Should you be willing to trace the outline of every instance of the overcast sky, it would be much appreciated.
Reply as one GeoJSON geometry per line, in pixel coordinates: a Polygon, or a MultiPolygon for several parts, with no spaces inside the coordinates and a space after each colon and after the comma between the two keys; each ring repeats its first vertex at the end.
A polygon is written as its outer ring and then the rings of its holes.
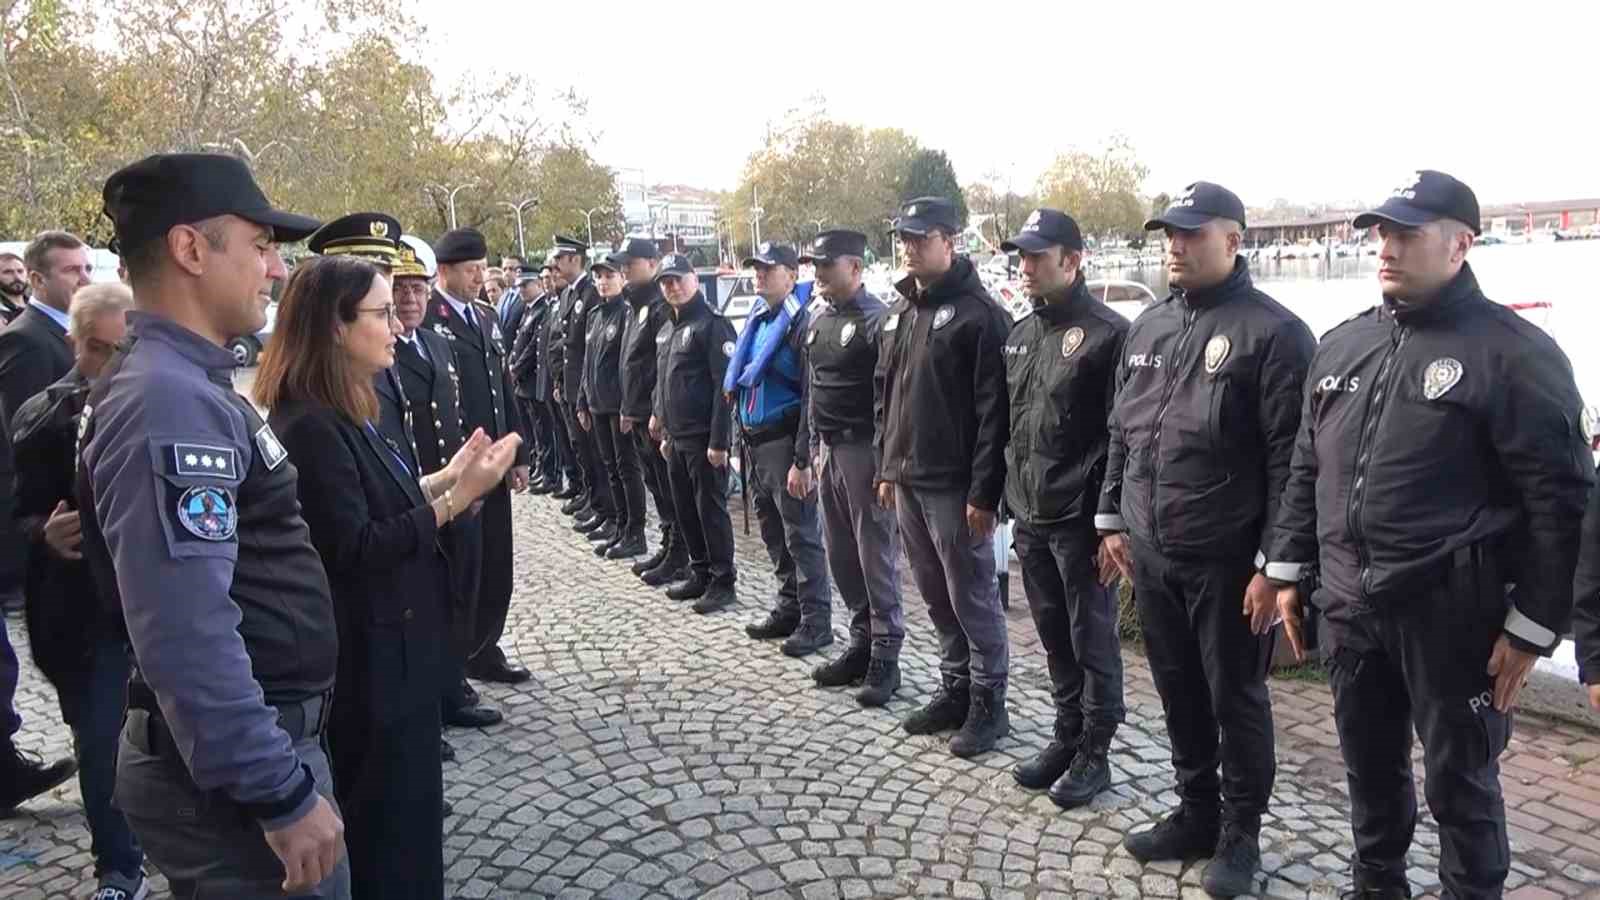
{"type": "Polygon", "coordinates": [[[1262,2],[938,2],[804,0],[773,4],[745,2],[612,2],[552,6],[516,0],[423,0],[419,11],[442,53],[429,62],[447,80],[471,67],[517,67],[552,87],[571,86],[587,97],[603,163],[643,170],[645,180],[727,190],[736,186],[745,158],[761,143],[765,124],[820,92],[830,116],[870,127],[897,126],[950,155],[963,184],[997,170],[1025,189],[1065,147],[1093,148],[1115,132],[1129,136],[1149,168],[1147,192],[1175,191],[1196,178],[1223,182],[1258,207],[1280,196],[1301,203],[1379,199],[1417,168],[1442,168],[1471,184],[1484,203],[1600,196],[1600,93],[1596,86],[1600,3],[1589,0],[1262,2]]]}

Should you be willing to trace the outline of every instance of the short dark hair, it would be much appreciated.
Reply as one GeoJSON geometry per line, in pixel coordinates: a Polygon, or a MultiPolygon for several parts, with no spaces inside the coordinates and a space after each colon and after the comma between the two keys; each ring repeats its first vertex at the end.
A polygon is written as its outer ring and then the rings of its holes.
{"type": "Polygon", "coordinates": [[[50,252],[58,249],[71,250],[79,249],[85,246],[82,240],[68,232],[57,230],[43,231],[31,241],[25,250],[23,258],[26,268],[30,271],[46,272],[49,260],[48,256],[50,252]]]}
{"type": "Polygon", "coordinates": [[[286,285],[275,319],[275,331],[262,355],[253,390],[255,402],[270,410],[295,399],[324,402],[356,425],[378,417],[379,407],[371,379],[360,377],[336,341],[337,323],[353,323],[359,314],[357,308],[381,274],[376,265],[352,255],[317,256],[298,266],[286,285]]]}
{"type": "MultiPolygon", "coordinates": [[[[148,239],[132,247],[118,246],[120,259],[130,282],[138,281],[158,268],[161,260],[161,254],[165,246],[166,234],[148,239]]],[[[204,236],[212,250],[220,252],[226,248],[227,234],[222,225],[222,216],[196,222],[191,225],[204,236]]]]}

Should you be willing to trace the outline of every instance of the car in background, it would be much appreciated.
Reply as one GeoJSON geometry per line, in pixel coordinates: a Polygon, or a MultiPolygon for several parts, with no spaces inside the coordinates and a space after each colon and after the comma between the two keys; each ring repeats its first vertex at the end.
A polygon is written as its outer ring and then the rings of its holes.
{"type": "Polygon", "coordinates": [[[1157,302],[1157,298],[1149,287],[1139,282],[1120,279],[1095,279],[1088,281],[1087,286],[1091,295],[1105,303],[1124,317],[1131,321],[1135,319],[1148,307],[1157,302]]]}

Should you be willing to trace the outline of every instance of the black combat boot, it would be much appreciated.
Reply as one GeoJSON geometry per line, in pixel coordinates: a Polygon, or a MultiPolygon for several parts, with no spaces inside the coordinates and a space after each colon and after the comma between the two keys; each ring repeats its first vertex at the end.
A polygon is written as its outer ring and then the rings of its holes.
{"type": "Polygon", "coordinates": [[[802,616],[794,632],[782,643],[781,650],[785,655],[795,658],[801,658],[811,654],[833,643],[833,635],[830,622],[821,616],[802,616]]]}
{"type": "Polygon", "coordinates": [[[666,593],[669,598],[675,600],[689,600],[701,598],[705,595],[709,586],[709,578],[702,572],[692,572],[686,580],[669,588],[666,593]]]}
{"type": "Polygon", "coordinates": [[[738,600],[734,580],[718,580],[709,584],[703,595],[693,604],[692,609],[695,613],[704,615],[733,605],[738,600]]]}
{"type": "Polygon", "coordinates": [[[1066,772],[1050,786],[1049,797],[1058,806],[1064,809],[1072,809],[1086,805],[1096,796],[1110,787],[1111,777],[1108,755],[1111,739],[1111,733],[1091,731],[1084,735],[1066,772]]]}
{"type": "MultiPolygon", "coordinates": [[[[570,501],[581,496],[581,492],[576,485],[570,484],[551,493],[552,499],[564,501],[570,501]]],[[[571,514],[564,503],[561,511],[565,514],[571,514]]]]}
{"type": "Polygon", "coordinates": [[[1009,735],[1009,718],[1005,704],[1006,686],[1002,683],[996,686],[988,687],[973,684],[970,689],[970,709],[960,731],[951,739],[950,748],[952,754],[961,758],[969,758],[993,749],[998,739],[1009,735]]]}
{"type": "Polygon", "coordinates": [[[799,624],[799,615],[791,612],[780,612],[775,609],[762,622],[744,626],[746,634],[753,639],[768,640],[788,637],[794,633],[799,624]]]}
{"type": "Polygon", "coordinates": [[[581,534],[589,534],[610,523],[607,518],[591,509],[585,514],[581,514],[574,519],[573,530],[581,534]]]}
{"type": "Polygon", "coordinates": [[[1074,721],[1069,721],[1058,715],[1055,722],[1051,741],[1034,757],[1019,764],[1013,769],[1013,775],[1019,786],[1029,789],[1043,789],[1049,787],[1066,773],[1082,736],[1081,723],[1074,721]]]}
{"type": "Polygon", "coordinates": [[[1211,896],[1228,898],[1255,893],[1261,862],[1259,842],[1259,820],[1235,821],[1229,819],[1224,821],[1212,859],[1204,868],[1201,887],[1211,896]]]}
{"type": "Polygon", "coordinates": [[[671,548],[669,533],[666,529],[662,530],[662,538],[655,552],[649,556],[632,564],[631,570],[635,576],[642,578],[645,573],[659,565],[666,560],[671,548]]]}
{"type": "Polygon", "coordinates": [[[866,673],[871,659],[870,645],[853,642],[843,653],[829,661],[814,668],[811,674],[813,679],[819,687],[842,687],[860,682],[866,673]]]}
{"type": "Polygon", "coordinates": [[[643,555],[646,549],[646,541],[643,531],[639,529],[620,537],[609,545],[605,553],[605,558],[613,560],[628,559],[643,555]]]}
{"type": "Polygon", "coordinates": [[[902,683],[897,659],[882,658],[875,656],[870,659],[867,670],[862,680],[862,685],[856,696],[857,703],[863,707],[874,708],[884,706],[899,688],[902,683]]]}
{"type": "Polygon", "coordinates": [[[569,488],[566,492],[558,492],[555,496],[560,498],[563,493],[567,494],[566,501],[559,509],[563,514],[571,516],[583,508],[587,507],[589,499],[587,493],[568,493],[573,489],[569,488]]]}
{"type": "Polygon", "coordinates": [[[1141,863],[1163,860],[1189,860],[1202,858],[1212,853],[1217,846],[1220,830],[1219,810],[1215,807],[1204,809],[1184,804],[1162,819],[1151,829],[1126,835],[1123,844],[1130,854],[1141,863]]]}
{"type": "Polygon", "coordinates": [[[610,550],[622,541],[622,536],[619,530],[613,526],[608,529],[603,529],[589,536],[589,540],[592,542],[594,555],[605,559],[610,550]]]}
{"type": "Polygon", "coordinates": [[[908,734],[923,735],[961,728],[966,719],[970,704],[970,681],[966,678],[942,674],[942,686],[927,704],[907,717],[902,726],[908,734]]]}

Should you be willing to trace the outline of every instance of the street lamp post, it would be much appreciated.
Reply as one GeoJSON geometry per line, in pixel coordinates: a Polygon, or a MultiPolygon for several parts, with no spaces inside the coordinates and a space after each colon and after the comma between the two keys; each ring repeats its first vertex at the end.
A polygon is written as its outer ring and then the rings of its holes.
{"type": "Polygon", "coordinates": [[[584,215],[586,222],[586,227],[588,239],[588,243],[592,246],[594,242],[592,226],[592,216],[595,212],[599,212],[603,208],[594,208],[587,210],[579,210],[584,215]]]}
{"type": "Polygon", "coordinates": [[[457,226],[456,209],[456,194],[465,188],[476,186],[476,182],[467,182],[452,188],[437,184],[430,184],[429,187],[447,194],[448,213],[450,229],[454,230],[457,226]]]}
{"type": "Polygon", "coordinates": [[[523,210],[530,205],[536,207],[539,202],[537,198],[529,198],[517,203],[501,200],[500,205],[513,210],[516,220],[519,255],[525,262],[527,261],[524,237],[523,216],[523,210]]]}
{"type": "Polygon", "coordinates": [[[819,235],[822,230],[825,220],[813,219],[812,221],[816,226],[816,230],[819,235]]]}

